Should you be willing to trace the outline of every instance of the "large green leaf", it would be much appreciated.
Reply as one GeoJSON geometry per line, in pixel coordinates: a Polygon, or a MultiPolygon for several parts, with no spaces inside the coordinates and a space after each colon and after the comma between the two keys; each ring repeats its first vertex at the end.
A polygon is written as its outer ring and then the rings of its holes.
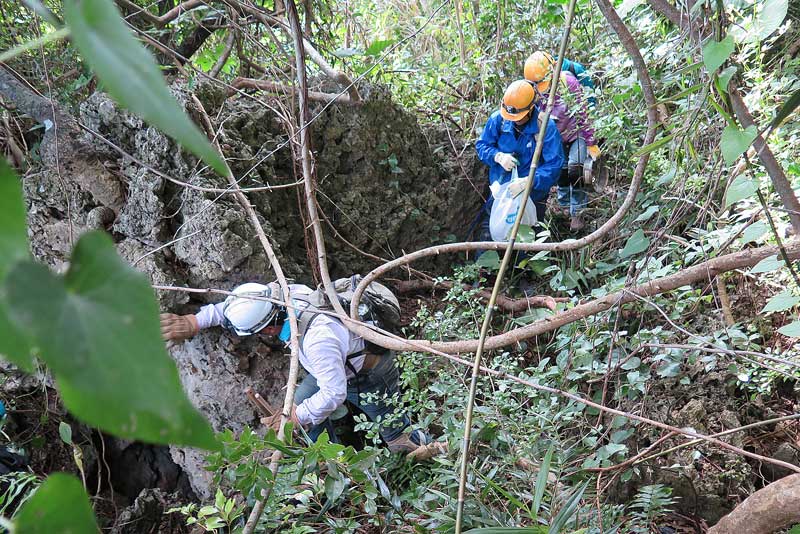
{"type": "Polygon", "coordinates": [[[721,147],[724,159],[728,165],[733,164],[749,147],[758,135],[758,131],[755,125],[752,125],[743,130],[733,125],[727,125],[723,131],[721,138],[721,147]]]}
{"type": "Polygon", "coordinates": [[[754,21],[753,28],[753,32],[757,35],[759,39],[764,39],[778,29],[787,15],[789,2],[788,0],[766,0],[763,5],[759,9],[754,21]]]}
{"type": "Polygon", "coordinates": [[[18,263],[9,273],[5,284],[13,321],[36,339],[43,359],[54,373],[65,404],[74,415],[89,424],[122,437],[154,443],[186,445],[212,449],[217,447],[212,430],[185,397],[174,362],[169,358],[159,334],[158,307],[147,279],[120,259],[111,240],[103,232],[90,232],[81,238],[73,251],[70,268],[64,278],[55,276],[44,266],[30,261],[18,263]]]}
{"type": "Polygon", "coordinates": [[[765,258],[758,262],[750,271],[751,274],[756,274],[770,272],[781,268],[785,266],[785,262],[776,255],[765,258]]]}
{"type": "Polygon", "coordinates": [[[778,332],[784,335],[789,337],[800,338],[800,321],[796,320],[791,323],[785,325],[778,329],[778,332]]]}
{"type": "Polygon", "coordinates": [[[770,298],[760,313],[779,312],[788,310],[800,303],[800,297],[793,295],[788,289],[770,298]]]}
{"type": "Polygon", "coordinates": [[[123,22],[119,12],[111,0],[65,0],[63,5],[65,19],[71,30],[72,40],[82,56],[93,69],[109,93],[122,105],[171,136],[221,174],[226,174],[226,166],[220,155],[184,112],[169,91],[153,57],[137,42],[123,22]]]}
{"type": "Polygon", "coordinates": [[[769,231],[770,229],[768,225],[765,221],[757,221],[745,229],[740,240],[743,245],[751,242],[757,241],[769,231]]]}
{"type": "Polygon", "coordinates": [[[29,250],[26,226],[26,215],[20,181],[1,155],[0,158],[0,356],[11,361],[29,371],[33,369],[33,360],[30,354],[31,348],[26,336],[10,322],[2,286],[2,282],[13,264],[29,257],[29,250]]]}
{"type": "Polygon", "coordinates": [[[535,527],[488,527],[473,529],[465,532],[465,534],[547,534],[548,530],[547,527],[541,526],[537,526],[535,527]]]}
{"type": "Polygon", "coordinates": [[[727,190],[725,200],[725,209],[736,202],[752,197],[757,191],[758,187],[755,181],[744,176],[741,175],[736,177],[727,190]]]}
{"type": "Polygon", "coordinates": [[[717,80],[718,88],[722,91],[727,93],[730,80],[737,70],[737,66],[729,66],[719,73],[717,80]]]}
{"type": "Polygon", "coordinates": [[[624,247],[620,252],[620,255],[623,259],[643,251],[649,247],[650,243],[649,237],[647,238],[642,229],[638,229],[627,241],[624,247]]]}
{"type": "Polygon", "coordinates": [[[733,37],[728,35],[721,41],[710,40],[703,46],[702,50],[703,60],[709,73],[713,73],[729,58],[733,51],[735,46],[733,37]]]}
{"type": "Polygon", "coordinates": [[[88,497],[81,483],[73,476],[63,473],[54,473],[48,477],[31,498],[23,506],[16,517],[14,533],[19,534],[87,534],[99,532],[88,497]]]}

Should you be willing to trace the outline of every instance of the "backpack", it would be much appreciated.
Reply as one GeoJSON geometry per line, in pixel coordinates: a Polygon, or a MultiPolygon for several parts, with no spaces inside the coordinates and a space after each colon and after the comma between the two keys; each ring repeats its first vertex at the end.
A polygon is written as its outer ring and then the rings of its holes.
{"type": "MultiPolygon", "coordinates": [[[[377,282],[371,282],[363,293],[358,309],[358,314],[361,321],[371,323],[380,328],[394,333],[399,330],[401,318],[399,301],[392,291],[385,286],[377,282]]],[[[301,346],[308,330],[316,318],[324,312],[331,312],[335,311],[322,285],[308,295],[292,295],[292,299],[307,303],[306,307],[297,315],[298,327],[301,346]]],[[[346,278],[341,278],[334,281],[333,285],[339,301],[344,309],[349,311],[355,289],[363,278],[357,274],[346,278]]],[[[366,341],[367,350],[374,353],[383,353],[387,350],[366,341]]],[[[347,355],[347,366],[352,367],[349,360],[365,353],[363,350],[347,355]]]]}

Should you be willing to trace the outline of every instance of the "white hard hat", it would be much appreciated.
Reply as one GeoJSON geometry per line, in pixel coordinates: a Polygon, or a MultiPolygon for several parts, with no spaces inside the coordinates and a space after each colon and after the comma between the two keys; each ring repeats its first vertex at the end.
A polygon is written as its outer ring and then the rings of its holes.
{"type": "Polygon", "coordinates": [[[223,313],[225,320],[225,326],[240,336],[247,336],[258,332],[275,319],[280,308],[271,302],[247,297],[278,297],[279,293],[275,284],[264,285],[256,283],[245,283],[235,288],[232,295],[225,300],[223,313]]]}

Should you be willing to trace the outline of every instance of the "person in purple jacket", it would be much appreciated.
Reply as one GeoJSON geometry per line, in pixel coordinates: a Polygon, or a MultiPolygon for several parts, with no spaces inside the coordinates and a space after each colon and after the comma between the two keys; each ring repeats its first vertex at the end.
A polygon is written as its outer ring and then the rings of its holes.
{"type": "MultiPolygon", "coordinates": [[[[551,116],[559,130],[567,157],[558,184],[558,201],[563,210],[570,215],[570,231],[577,232],[584,228],[585,224],[581,216],[582,210],[586,207],[588,195],[583,187],[583,176],[584,162],[589,158],[596,161],[600,155],[600,150],[595,139],[594,127],[587,111],[587,103],[584,97],[580,83],[576,77],[567,71],[562,71],[560,79],[561,91],[557,91],[555,103],[551,116]]],[[[534,72],[552,72],[553,61],[551,55],[537,50],[526,60],[525,69],[526,78],[534,87],[544,103],[550,90],[551,75],[547,74],[541,77],[530,75],[534,72]]]]}

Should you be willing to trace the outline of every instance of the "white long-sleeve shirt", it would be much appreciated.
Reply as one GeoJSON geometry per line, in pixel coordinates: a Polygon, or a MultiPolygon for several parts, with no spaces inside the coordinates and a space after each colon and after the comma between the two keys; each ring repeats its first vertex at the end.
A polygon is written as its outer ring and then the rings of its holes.
{"type": "MultiPolygon", "coordinates": [[[[301,342],[299,360],[304,369],[316,379],[319,391],[301,403],[297,408],[296,412],[299,422],[304,425],[316,425],[323,421],[345,401],[347,392],[347,380],[355,375],[345,364],[347,355],[364,349],[363,339],[346,329],[339,320],[320,314],[311,324],[301,342]]],[[[203,306],[195,316],[200,329],[221,325],[224,321],[225,300],[224,302],[203,306]]],[[[291,295],[307,295],[313,291],[306,286],[292,283],[289,287],[291,295]]],[[[364,355],[349,360],[357,373],[363,365],[364,355]]],[[[293,301],[294,305],[300,307],[305,306],[305,302],[293,301]]]]}

